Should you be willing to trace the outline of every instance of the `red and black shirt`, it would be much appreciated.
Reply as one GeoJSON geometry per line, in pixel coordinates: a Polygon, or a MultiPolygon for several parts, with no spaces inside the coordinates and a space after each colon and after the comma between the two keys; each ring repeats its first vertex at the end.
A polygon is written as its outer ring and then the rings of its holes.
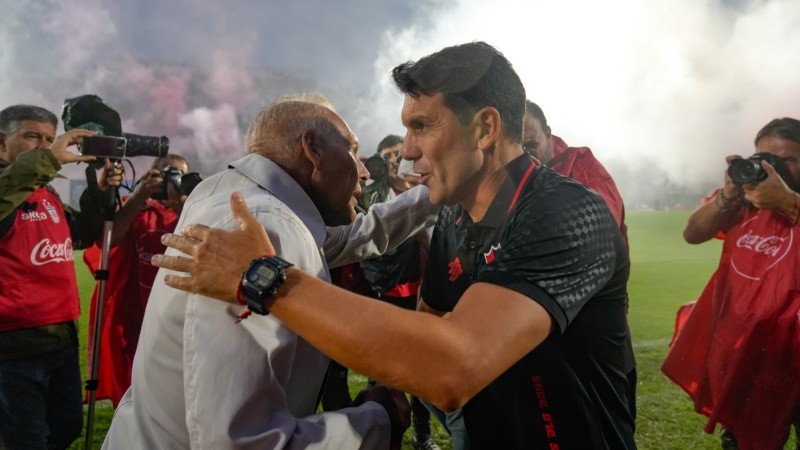
{"type": "Polygon", "coordinates": [[[631,343],[626,320],[628,263],[626,248],[615,221],[603,199],[583,186],[544,167],[535,167],[526,154],[506,165],[508,176],[482,220],[474,224],[460,205],[444,208],[435,228],[421,294],[428,305],[441,311],[451,311],[468,287],[475,282],[492,283],[522,293],[549,311],[555,325],[553,334],[468,402],[462,409],[472,448],[544,448],[548,449],[635,448],[633,436],[634,423],[626,396],[627,349],[631,343]]]}

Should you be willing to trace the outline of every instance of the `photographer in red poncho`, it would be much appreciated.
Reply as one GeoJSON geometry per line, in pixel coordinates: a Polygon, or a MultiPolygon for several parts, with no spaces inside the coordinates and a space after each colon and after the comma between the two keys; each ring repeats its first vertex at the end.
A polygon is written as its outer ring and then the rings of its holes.
{"type": "MultiPolygon", "coordinates": [[[[131,369],[147,301],[158,269],[150,265],[150,256],[164,252],[165,248],[160,239],[163,234],[174,231],[185,200],[200,178],[196,173],[190,173],[188,161],[175,153],[155,160],[150,169],[137,184],[135,189],[115,214],[111,238],[109,265],[111,276],[108,284],[102,324],[102,342],[98,369],[99,373],[96,395],[97,399],[110,399],[116,409],[122,396],[131,384],[131,369]]],[[[94,274],[100,267],[101,249],[96,245],[84,251],[84,260],[94,274]]],[[[92,309],[90,317],[94,319],[99,289],[96,285],[92,298],[92,309]]],[[[87,346],[87,364],[91,364],[93,347],[87,346]]],[[[89,340],[93,339],[94,323],[92,319],[89,340]]]]}
{"type": "Polygon", "coordinates": [[[790,118],[771,120],[755,137],[756,154],[746,159],[729,155],[724,187],[716,192],[690,218],[684,233],[685,241],[694,244],[705,242],[716,236],[724,239],[720,263],[685,323],[680,329],[662,367],[665,374],[689,394],[697,412],[710,417],[705,431],[711,433],[717,423],[723,425],[723,448],[762,449],[783,448],[800,398],[800,385],[796,381],[800,373],[800,324],[798,318],[800,307],[800,249],[798,245],[800,212],[800,121],[790,118]]]}

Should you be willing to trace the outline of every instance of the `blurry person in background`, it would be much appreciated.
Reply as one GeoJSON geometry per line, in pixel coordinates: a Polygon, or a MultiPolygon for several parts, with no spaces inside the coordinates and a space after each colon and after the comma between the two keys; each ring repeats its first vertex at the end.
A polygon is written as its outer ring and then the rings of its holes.
{"type": "Polygon", "coordinates": [[[625,212],[622,198],[612,177],[588,147],[570,147],[560,137],[553,134],[542,109],[534,102],[526,99],[526,112],[524,117],[523,140],[523,147],[540,162],[555,171],[577,181],[593,190],[602,196],[614,216],[623,236],[627,242],[626,227],[624,221],[625,212]]]}
{"type": "Polygon", "coordinates": [[[80,198],[81,211],[77,212],[63,206],[58,195],[48,183],[56,177],[63,164],[95,160],[70,152],[67,148],[96,133],[75,129],[56,137],[57,117],[47,109],[31,105],[14,105],[0,111],[0,265],[0,380],[0,449],[65,449],[81,434],[83,415],[76,321],[81,313],[72,250],[84,248],[94,243],[101,233],[104,203],[101,190],[109,185],[119,185],[122,180],[121,171],[108,163],[101,174],[98,186],[88,188],[80,198]]]}
{"type": "MultiPolygon", "coordinates": [[[[122,396],[130,385],[131,370],[146,305],[157,271],[150,263],[151,256],[166,251],[160,239],[163,234],[174,231],[179,216],[191,187],[189,183],[200,178],[183,177],[190,172],[186,158],[176,154],[170,154],[165,157],[156,159],[114,216],[109,263],[109,277],[106,287],[98,372],[96,399],[110,399],[116,409],[122,396]]],[[[92,273],[100,268],[101,248],[95,245],[85,251],[83,257],[92,273]]],[[[95,309],[97,305],[98,287],[96,285],[92,298],[92,311],[90,315],[89,342],[93,341],[95,309]]],[[[93,346],[87,346],[87,362],[91,365],[93,346]]]]}
{"type": "Polygon", "coordinates": [[[793,419],[797,424],[797,408],[800,403],[800,323],[798,319],[800,308],[800,248],[797,244],[800,231],[800,122],[792,117],[771,120],[758,132],[754,141],[756,154],[745,160],[737,155],[728,156],[723,186],[712,194],[691,216],[684,231],[684,239],[691,244],[699,244],[716,237],[724,239],[719,265],[676,336],[661,370],[690,395],[696,411],[709,417],[705,432],[712,433],[717,423],[723,427],[722,442],[725,449],[782,449],[787,440],[793,419]]]}

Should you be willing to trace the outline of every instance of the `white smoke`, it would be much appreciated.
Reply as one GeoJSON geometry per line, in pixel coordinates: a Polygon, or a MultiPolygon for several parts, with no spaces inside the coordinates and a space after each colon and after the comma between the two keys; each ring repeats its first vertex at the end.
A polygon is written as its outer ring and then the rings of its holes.
{"type": "Polygon", "coordinates": [[[395,91],[385,88],[387,72],[399,62],[418,58],[446,46],[476,40],[484,40],[502,51],[512,62],[525,84],[528,97],[542,106],[554,132],[573,145],[588,145],[609,168],[626,168],[617,172],[633,175],[635,179],[616,179],[626,199],[658,186],[643,184],[664,171],[670,185],[685,184],[692,186],[721,182],[725,155],[753,153],[752,139],[761,127],[775,117],[800,115],[800,2],[785,0],[730,2],[683,0],[619,1],[563,0],[558,2],[502,0],[487,2],[461,1],[433,4],[423,15],[429,19],[386,34],[375,67],[376,98],[382,99],[381,113],[397,104],[395,91]]]}
{"type": "Polygon", "coordinates": [[[402,99],[389,80],[391,67],[451,45],[479,39],[492,44],[511,60],[526,86],[528,97],[542,106],[555,133],[572,145],[588,145],[612,171],[628,204],[645,202],[636,195],[668,188],[720,183],[726,154],[752,152],[752,139],[759,128],[774,117],[800,115],[800,2],[789,0],[635,0],[592,1],[442,0],[331,3],[323,0],[206,3],[201,7],[188,0],[102,2],[98,0],[0,0],[4,17],[0,21],[0,96],[3,105],[31,102],[59,112],[65,98],[94,92],[122,114],[124,131],[172,138],[171,151],[185,155],[206,176],[241,155],[241,136],[249,120],[266,103],[282,95],[317,89],[328,95],[360,138],[363,154],[370,154],[385,134],[404,134],[399,118],[402,99]]]}

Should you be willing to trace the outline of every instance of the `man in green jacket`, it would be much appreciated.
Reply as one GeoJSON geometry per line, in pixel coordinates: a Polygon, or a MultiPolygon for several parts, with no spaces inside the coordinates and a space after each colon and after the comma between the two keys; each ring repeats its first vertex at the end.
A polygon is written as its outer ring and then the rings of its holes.
{"type": "MultiPolygon", "coordinates": [[[[0,276],[3,280],[0,290],[0,448],[17,449],[67,448],[81,433],[83,418],[76,321],[79,315],[79,302],[72,249],[89,247],[99,236],[102,228],[101,193],[90,187],[81,198],[82,214],[63,207],[58,194],[47,184],[57,176],[62,164],[95,159],[70,152],[66,148],[95,133],[76,129],[56,137],[57,116],[44,108],[28,105],[15,105],[0,111],[0,276]]],[[[121,174],[115,172],[107,181],[102,175],[101,181],[119,186],[121,174]]]]}

